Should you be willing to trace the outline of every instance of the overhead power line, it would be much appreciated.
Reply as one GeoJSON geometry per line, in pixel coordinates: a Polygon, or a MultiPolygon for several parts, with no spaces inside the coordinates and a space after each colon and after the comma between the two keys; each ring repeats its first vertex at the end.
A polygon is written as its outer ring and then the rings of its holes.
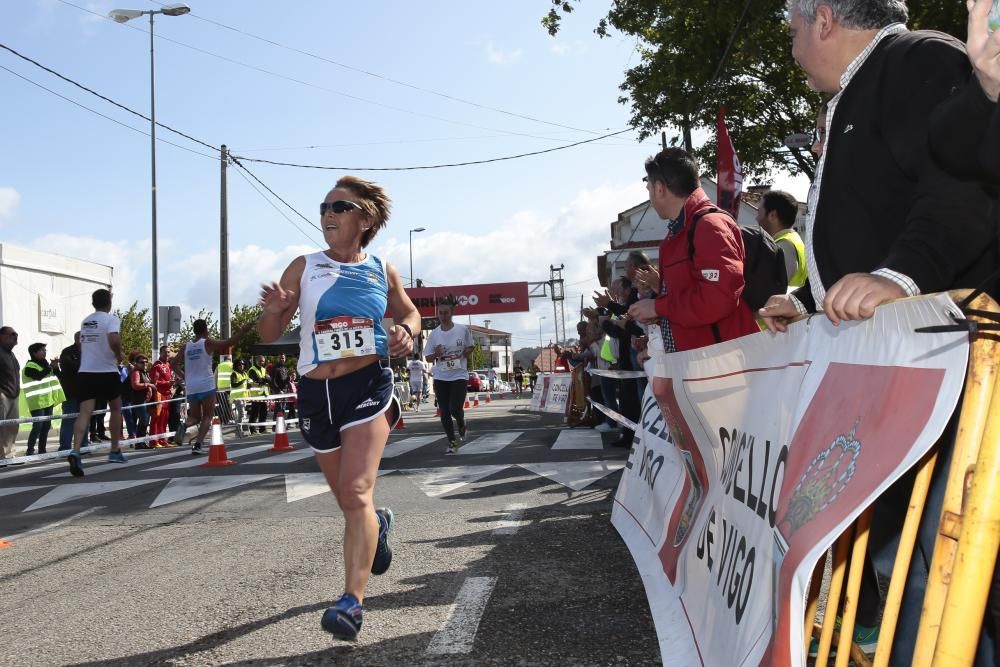
{"type": "Polygon", "coordinates": [[[251,162],[281,166],[309,169],[344,171],[403,171],[436,169],[484,164],[517,159],[563,150],[632,131],[632,128],[626,129],[585,140],[547,149],[508,156],[453,163],[399,167],[355,167],[312,165],[285,162],[239,156],[239,159],[251,162]]]}
{"type": "MultiPolygon", "coordinates": [[[[354,72],[400,86],[470,106],[525,120],[561,128],[596,135],[600,132],[571,126],[534,117],[479,103],[456,96],[405,82],[377,73],[336,61],[326,57],[292,46],[287,45],[196,14],[190,13],[194,18],[268,44],[280,48],[302,55],[354,72]]],[[[157,0],[150,0],[163,7],[166,3],[157,0]]]]}
{"type": "MultiPolygon", "coordinates": [[[[123,127],[144,136],[149,136],[149,132],[133,127],[76,101],[59,93],[20,74],[4,66],[0,65],[0,69],[4,70],[13,75],[39,88],[72,104],[123,127]]],[[[217,160],[217,156],[206,154],[158,137],[157,141],[206,158],[217,160]]]]}
{"type": "MultiPolygon", "coordinates": [[[[277,78],[325,92],[341,97],[383,108],[400,113],[438,121],[446,123],[506,134],[512,136],[520,136],[538,139],[547,140],[546,138],[535,135],[496,128],[451,119],[385,103],[355,95],[339,90],[316,84],[258,66],[243,62],[236,59],[157,34],[156,39],[162,40],[235,65],[277,78]]],[[[111,21],[112,19],[97,12],[80,6],[66,0],[58,0],[63,4],[75,8],[103,19],[111,21]]],[[[143,34],[148,34],[143,29],[126,24],[125,27],[143,34]]]]}
{"type": "Polygon", "coordinates": [[[301,218],[308,224],[322,233],[323,229],[311,221],[268,186],[260,179],[242,164],[237,157],[231,156],[230,158],[233,163],[263,187],[273,196],[279,200],[283,204],[301,218]]]}
{"type": "MultiPolygon", "coordinates": [[[[152,120],[149,117],[97,92],[74,80],[69,78],[4,44],[0,43],[0,47],[27,62],[111,104],[148,122],[152,120]]],[[[157,121],[156,125],[214,151],[217,147],[157,121]]]]}
{"type": "Polygon", "coordinates": [[[247,175],[249,172],[244,173],[243,166],[237,165],[239,167],[236,171],[248,184],[254,190],[280,215],[311,243],[322,249],[322,246],[314,239],[293,220],[289,217],[269,198],[261,190],[247,175]]]}

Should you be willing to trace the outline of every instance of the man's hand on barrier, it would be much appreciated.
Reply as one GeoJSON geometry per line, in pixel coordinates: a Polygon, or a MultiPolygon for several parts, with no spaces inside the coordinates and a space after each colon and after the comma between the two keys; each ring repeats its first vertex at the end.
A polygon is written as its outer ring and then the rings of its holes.
{"type": "Polygon", "coordinates": [[[790,320],[796,317],[800,314],[789,295],[774,295],[769,298],[763,308],[759,309],[758,315],[763,321],[771,333],[783,332],[787,331],[787,325],[790,320]]]}
{"type": "Polygon", "coordinates": [[[600,307],[605,308],[610,304],[611,300],[610,296],[607,290],[604,290],[603,294],[596,291],[594,293],[593,299],[596,304],[600,307]]]}
{"type": "Polygon", "coordinates": [[[853,273],[845,276],[835,283],[827,293],[823,303],[823,310],[834,325],[838,325],[843,321],[861,320],[871,318],[877,306],[892,300],[905,297],[906,293],[900,285],[887,278],[867,273],[853,273]]]}
{"type": "Polygon", "coordinates": [[[632,304],[628,309],[628,313],[632,318],[641,322],[648,323],[654,322],[658,316],[655,309],[655,299],[642,299],[632,304]]]}

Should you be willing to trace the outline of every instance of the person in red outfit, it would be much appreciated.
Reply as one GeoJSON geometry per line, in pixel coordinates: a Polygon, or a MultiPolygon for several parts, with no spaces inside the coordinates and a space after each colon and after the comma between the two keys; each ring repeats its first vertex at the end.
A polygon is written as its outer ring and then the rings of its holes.
{"type": "MultiPolygon", "coordinates": [[[[151,379],[161,400],[169,399],[172,395],[174,378],[169,362],[169,350],[168,346],[162,346],[159,351],[159,357],[152,367],[151,379]]],[[[167,435],[170,412],[168,404],[161,404],[151,420],[150,429],[151,435],[167,435]]],[[[166,447],[170,446],[166,438],[155,440],[154,447],[166,447]]]]}
{"type": "Polygon", "coordinates": [[[681,149],[668,148],[646,161],[646,182],[651,205],[659,216],[668,221],[668,232],[659,247],[660,294],[653,298],[639,300],[629,307],[629,315],[640,322],[659,323],[666,352],[690,350],[741,337],[759,331],[753,315],[741,298],[744,287],[743,264],[745,255],[741,232],[732,217],[715,208],[700,185],[698,166],[694,159],[681,149]],[[689,236],[692,224],[696,220],[693,257],[689,257],[689,236]]]}

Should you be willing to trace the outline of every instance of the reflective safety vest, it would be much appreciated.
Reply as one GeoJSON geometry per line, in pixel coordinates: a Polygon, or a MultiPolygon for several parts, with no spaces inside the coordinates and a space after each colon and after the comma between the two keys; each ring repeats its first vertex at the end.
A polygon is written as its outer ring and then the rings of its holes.
{"type": "Polygon", "coordinates": [[[222,360],[218,365],[216,371],[216,381],[217,391],[224,391],[230,389],[231,375],[233,371],[233,365],[231,360],[222,360]]]}
{"type": "Polygon", "coordinates": [[[792,228],[788,228],[778,233],[773,237],[776,243],[783,240],[789,243],[794,247],[796,252],[797,270],[795,274],[789,277],[788,284],[791,287],[800,287],[804,285],[808,277],[808,271],[806,263],[806,256],[804,242],[798,233],[792,228]]]}
{"type": "Polygon", "coordinates": [[[63,402],[66,398],[58,378],[53,372],[41,380],[33,380],[25,373],[29,369],[43,371],[43,367],[33,360],[29,360],[24,366],[21,385],[28,409],[32,411],[51,407],[63,402]]]}
{"type": "Polygon", "coordinates": [[[600,355],[601,359],[611,364],[617,363],[617,358],[611,348],[611,340],[609,336],[605,335],[600,351],[600,355]]]}
{"type": "Polygon", "coordinates": [[[252,366],[248,372],[249,376],[252,381],[258,381],[263,380],[264,384],[261,385],[254,383],[250,385],[247,395],[251,397],[256,396],[265,396],[269,394],[268,387],[266,383],[267,375],[265,370],[256,366],[252,366]]]}
{"type": "Polygon", "coordinates": [[[250,396],[250,391],[249,378],[247,374],[237,371],[233,371],[230,397],[233,400],[250,396]]]}

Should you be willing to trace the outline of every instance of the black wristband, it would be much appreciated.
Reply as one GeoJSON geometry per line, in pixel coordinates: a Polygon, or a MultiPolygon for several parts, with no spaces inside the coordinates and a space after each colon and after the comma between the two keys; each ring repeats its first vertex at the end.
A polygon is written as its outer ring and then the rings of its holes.
{"type": "Polygon", "coordinates": [[[405,323],[398,323],[396,326],[403,328],[411,338],[412,340],[413,336],[413,335],[411,330],[409,326],[405,323]]]}

